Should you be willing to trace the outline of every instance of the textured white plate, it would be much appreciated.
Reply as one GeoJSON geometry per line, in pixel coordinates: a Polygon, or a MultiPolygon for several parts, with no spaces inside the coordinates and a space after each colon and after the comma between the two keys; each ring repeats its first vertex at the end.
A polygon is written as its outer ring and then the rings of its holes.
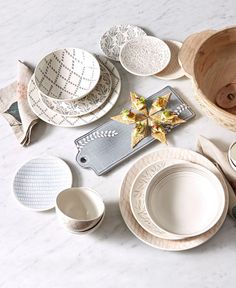
{"type": "Polygon", "coordinates": [[[98,83],[91,93],[87,95],[81,99],[77,100],[73,100],[68,102],[60,101],[53,101],[55,100],[48,101],[48,98],[42,95],[40,95],[43,102],[48,108],[59,114],[66,116],[70,116],[74,117],[84,115],[90,113],[98,108],[106,101],[110,94],[112,86],[112,81],[110,73],[105,66],[100,63],[101,71],[101,75],[98,83]]]}
{"type": "Polygon", "coordinates": [[[224,222],[225,218],[227,214],[229,198],[228,193],[227,186],[223,177],[220,172],[211,161],[198,153],[188,150],[177,148],[168,148],[164,149],[159,149],[145,155],[136,161],[131,167],[124,178],[120,191],[120,207],[121,213],[126,224],[133,234],[142,241],[150,246],[164,250],[175,251],[180,251],[190,249],[198,246],[207,241],[216,234],[224,222]],[[225,205],[224,210],[219,220],[211,229],[204,233],[197,236],[179,240],[169,240],[154,236],[141,227],[134,217],[130,205],[130,196],[131,188],[135,178],[142,169],[149,165],[161,160],[165,160],[167,159],[172,159],[188,161],[198,164],[205,167],[214,173],[220,180],[224,188],[225,196],[225,205]]]}
{"type": "Polygon", "coordinates": [[[100,77],[100,67],[96,58],[88,52],[84,50],[76,48],[67,48],[63,49],[57,50],[45,56],[37,65],[35,71],[35,82],[40,92],[50,98],[61,100],[69,100],[82,98],[94,89],[100,77]]]}
{"type": "Polygon", "coordinates": [[[109,58],[113,60],[119,61],[119,56],[120,50],[123,44],[134,38],[142,36],[145,36],[146,34],[142,29],[136,26],[123,24],[121,25],[117,25],[112,27],[101,37],[100,44],[102,50],[105,55],[109,58]]]}
{"type": "Polygon", "coordinates": [[[110,95],[107,99],[104,104],[99,107],[99,108],[92,112],[78,117],[64,116],[57,113],[48,108],[42,101],[34,81],[34,77],[31,78],[28,88],[28,98],[29,104],[34,113],[41,119],[46,122],[53,125],[63,127],[76,127],[86,125],[91,123],[97,120],[102,117],[111,110],[111,109],[115,104],[120,94],[121,86],[121,79],[118,71],[114,65],[107,58],[102,56],[98,56],[98,60],[102,62],[102,63],[109,71],[111,75],[112,81],[112,89],[110,95]]]}
{"type": "Polygon", "coordinates": [[[172,239],[172,240],[184,238],[184,237],[167,232],[155,225],[152,220],[147,210],[145,201],[146,197],[146,191],[149,183],[157,173],[166,167],[170,165],[185,161],[175,160],[161,160],[146,167],[137,175],[134,181],[131,189],[130,198],[130,204],[133,215],[140,225],[148,232],[155,236],[160,237],[166,239],[172,239]]]}
{"type": "Polygon", "coordinates": [[[171,58],[169,63],[165,69],[164,69],[160,72],[154,75],[158,78],[165,80],[172,80],[177,79],[184,76],[185,75],[184,71],[180,65],[178,61],[178,56],[181,46],[182,48],[182,43],[177,41],[171,40],[165,40],[165,42],[168,46],[170,48],[171,54],[171,58]]]}
{"type": "Polygon", "coordinates": [[[170,60],[171,55],[170,50],[167,44],[163,41],[155,37],[149,36],[142,36],[144,37],[139,37],[131,40],[123,45],[122,49],[121,49],[119,58],[122,65],[126,70],[133,74],[140,76],[148,76],[153,75],[163,70],[168,64],[170,60]]]}
{"type": "Polygon", "coordinates": [[[223,212],[225,204],[224,190],[220,181],[213,173],[199,165],[191,163],[178,163],[167,167],[158,171],[148,185],[146,195],[146,209],[154,223],[161,229],[167,232],[184,237],[192,237],[204,233],[217,223],[223,212]]]}
{"type": "Polygon", "coordinates": [[[16,174],[14,180],[13,184],[13,188],[14,194],[17,200],[24,206],[33,210],[40,211],[48,210],[54,207],[57,195],[63,190],[72,187],[72,176],[71,171],[68,165],[62,160],[56,157],[48,156],[33,159],[28,162],[21,167],[16,174]]]}

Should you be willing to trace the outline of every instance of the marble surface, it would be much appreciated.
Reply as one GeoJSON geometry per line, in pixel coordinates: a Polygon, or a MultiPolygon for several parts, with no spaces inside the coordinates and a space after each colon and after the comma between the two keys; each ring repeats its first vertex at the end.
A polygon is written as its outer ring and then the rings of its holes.
{"type": "MultiPolygon", "coordinates": [[[[118,202],[119,187],[126,172],[137,156],[116,168],[106,176],[98,177],[92,171],[80,169],[75,162],[76,149],[74,139],[107,120],[112,115],[128,100],[128,91],[133,90],[148,96],[168,84],[176,88],[192,106],[197,114],[197,118],[168,137],[170,145],[194,150],[199,133],[213,139],[225,149],[235,138],[236,134],[216,125],[213,121],[203,116],[194,98],[190,82],[187,78],[168,82],[150,77],[146,78],[137,77],[125,72],[121,65],[116,64],[122,76],[122,92],[116,107],[107,115],[95,123],[86,127],[70,129],[53,127],[42,122],[35,127],[32,138],[32,144],[27,148],[21,147],[16,141],[4,119],[0,118],[0,248],[0,287],[82,287],[129,287],[133,284],[137,287],[235,287],[236,245],[236,224],[229,218],[215,237],[203,245],[190,251],[177,253],[159,251],[144,244],[134,237],[125,225],[119,211],[118,202]],[[54,211],[43,213],[36,213],[22,209],[15,200],[12,193],[12,180],[17,169],[26,161],[35,156],[44,154],[56,155],[66,160],[72,168],[74,177],[74,185],[87,185],[93,187],[103,196],[106,206],[106,216],[102,225],[94,234],[82,237],[68,234],[59,226],[54,211]]],[[[99,42],[100,36],[113,25],[121,23],[137,24],[144,28],[148,33],[164,39],[184,40],[189,34],[209,28],[216,29],[235,24],[235,14],[236,4],[234,0],[205,1],[201,0],[193,2],[182,0],[177,1],[169,0],[130,1],[102,0],[41,1],[23,0],[19,1],[11,0],[6,1],[0,0],[0,27],[0,87],[9,83],[16,77],[16,61],[20,59],[34,65],[46,52],[59,47],[77,47],[86,49],[92,52],[100,53],[99,42]]],[[[162,145],[156,144],[148,149],[158,149],[162,145]]]]}

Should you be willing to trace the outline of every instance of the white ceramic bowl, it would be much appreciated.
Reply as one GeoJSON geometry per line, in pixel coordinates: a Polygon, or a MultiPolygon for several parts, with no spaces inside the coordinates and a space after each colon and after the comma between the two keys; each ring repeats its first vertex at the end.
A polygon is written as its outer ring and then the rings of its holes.
{"type": "Polygon", "coordinates": [[[223,213],[225,202],[224,190],[220,181],[213,173],[199,165],[188,163],[178,163],[170,166],[162,170],[154,176],[147,187],[146,194],[145,205],[150,217],[155,225],[167,232],[186,237],[192,237],[203,233],[209,230],[219,219],[223,213]]]}
{"type": "Polygon", "coordinates": [[[167,44],[163,41],[155,37],[151,36],[145,36],[141,37],[137,37],[125,43],[120,51],[119,58],[122,65],[127,71],[135,75],[142,76],[150,76],[160,72],[167,66],[170,61],[171,55],[170,49],[167,44]]]}
{"type": "Polygon", "coordinates": [[[60,101],[69,101],[82,98],[94,89],[100,77],[100,67],[96,58],[88,52],[84,50],[76,48],[65,48],[54,51],[43,57],[36,67],[35,72],[35,82],[40,94],[48,98],[48,100],[53,99],[60,101]]]}
{"type": "Polygon", "coordinates": [[[99,194],[90,188],[86,187],[75,187],[68,189],[64,190],[58,194],[56,201],[56,210],[59,220],[64,227],[71,232],[76,233],[84,232],[89,230],[95,227],[104,216],[105,206],[101,197],[99,194]]]}

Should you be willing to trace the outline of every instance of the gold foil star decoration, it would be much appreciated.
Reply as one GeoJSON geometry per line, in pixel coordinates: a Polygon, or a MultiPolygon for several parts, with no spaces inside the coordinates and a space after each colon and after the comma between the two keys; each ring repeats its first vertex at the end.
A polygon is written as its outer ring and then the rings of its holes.
{"type": "Polygon", "coordinates": [[[148,109],[145,97],[139,96],[134,92],[130,92],[132,108],[122,110],[121,114],[110,118],[114,120],[127,125],[135,124],[131,136],[131,147],[133,148],[142,140],[149,135],[151,129],[151,136],[162,143],[167,144],[166,133],[166,126],[173,126],[186,122],[182,119],[174,112],[167,108],[171,95],[171,93],[161,96],[157,97],[157,99],[152,102],[150,109],[148,109]]]}

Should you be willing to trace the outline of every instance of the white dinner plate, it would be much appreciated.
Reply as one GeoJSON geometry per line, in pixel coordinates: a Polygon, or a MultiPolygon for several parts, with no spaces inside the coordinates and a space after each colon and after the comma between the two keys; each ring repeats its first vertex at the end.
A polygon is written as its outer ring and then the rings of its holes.
{"type": "Polygon", "coordinates": [[[56,112],[61,115],[75,117],[84,115],[92,112],[98,108],[105,103],[110,94],[112,86],[112,81],[110,73],[106,67],[99,62],[101,69],[101,73],[100,78],[95,88],[88,94],[84,97],[78,100],[72,100],[68,102],[66,101],[56,101],[52,100],[48,101],[48,98],[41,94],[41,99],[46,106],[54,112],[56,112]]]}
{"type": "Polygon", "coordinates": [[[139,159],[131,166],[124,179],[120,191],[120,199],[119,203],[122,216],[127,226],[136,237],[148,245],[159,249],[171,251],[182,251],[196,247],[204,243],[216,234],[224,222],[227,214],[229,199],[228,190],[224,178],[219,170],[215,166],[214,164],[205,157],[198,153],[189,150],[177,148],[166,148],[164,149],[160,149],[146,154],[139,159]],[[225,206],[222,214],[218,222],[210,229],[204,233],[196,236],[178,240],[163,239],[163,238],[155,236],[145,230],[136,220],[133,215],[130,205],[130,198],[131,188],[138,173],[147,166],[161,160],[165,160],[167,159],[172,159],[188,161],[205,167],[214,173],[220,180],[224,188],[225,202],[225,206]]]}
{"type": "Polygon", "coordinates": [[[13,186],[14,195],[19,202],[21,204],[25,207],[37,211],[43,211],[48,210],[54,208],[57,195],[62,191],[72,186],[72,175],[71,171],[69,167],[64,161],[59,158],[50,156],[45,156],[43,157],[35,158],[29,161],[22,166],[17,172],[14,179],[13,186]]]}
{"type": "Polygon", "coordinates": [[[192,237],[203,233],[207,231],[216,224],[222,214],[225,204],[224,190],[220,181],[213,173],[203,167],[202,166],[190,163],[180,163],[171,165],[157,172],[149,183],[146,193],[145,201],[146,205],[146,209],[154,223],[162,230],[177,235],[185,237],[192,237]]]}

